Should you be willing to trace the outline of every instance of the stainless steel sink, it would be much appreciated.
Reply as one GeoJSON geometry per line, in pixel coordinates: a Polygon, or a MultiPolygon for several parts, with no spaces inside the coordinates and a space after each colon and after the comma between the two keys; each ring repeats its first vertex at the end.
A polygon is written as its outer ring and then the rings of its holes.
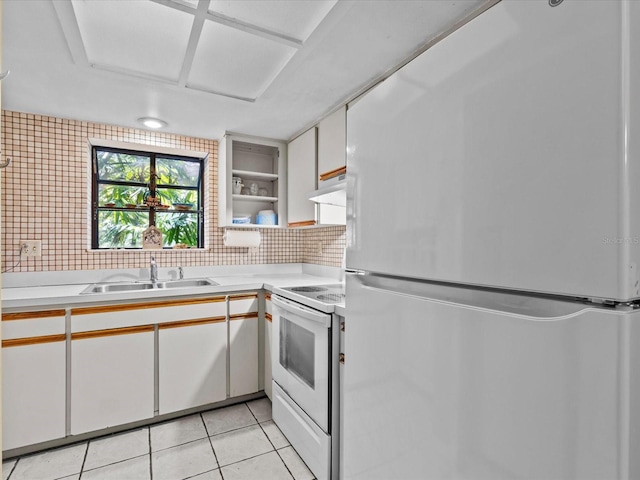
{"type": "Polygon", "coordinates": [[[94,294],[116,292],[121,292],[138,291],[154,289],[192,288],[195,287],[214,286],[219,284],[208,279],[185,279],[183,280],[177,280],[161,281],[154,283],[149,281],[139,282],[113,283],[93,284],[81,292],[81,294],[94,294]]]}
{"type": "Polygon", "coordinates": [[[185,280],[164,281],[158,282],[157,285],[158,288],[185,288],[190,287],[213,286],[218,285],[217,283],[212,281],[208,279],[183,279],[185,280]]]}

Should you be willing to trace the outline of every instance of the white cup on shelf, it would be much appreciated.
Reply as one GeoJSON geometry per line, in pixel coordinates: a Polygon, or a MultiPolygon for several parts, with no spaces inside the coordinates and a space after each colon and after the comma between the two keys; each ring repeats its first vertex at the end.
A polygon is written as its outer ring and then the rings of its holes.
{"type": "Polygon", "coordinates": [[[232,180],[232,185],[233,193],[236,194],[240,194],[242,190],[243,185],[244,186],[242,182],[242,178],[238,177],[233,177],[232,180]]]}

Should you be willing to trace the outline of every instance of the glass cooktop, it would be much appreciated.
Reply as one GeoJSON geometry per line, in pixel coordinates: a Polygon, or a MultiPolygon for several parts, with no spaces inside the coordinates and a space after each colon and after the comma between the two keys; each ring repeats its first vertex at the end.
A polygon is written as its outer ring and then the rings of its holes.
{"type": "Polygon", "coordinates": [[[289,287],[282,288],[282,290],[293,292],[299,295],[319,301],[328,304],[339,304],[345,301],[344,284],[332,284],[330,285],[307,286],[289,287]]]}

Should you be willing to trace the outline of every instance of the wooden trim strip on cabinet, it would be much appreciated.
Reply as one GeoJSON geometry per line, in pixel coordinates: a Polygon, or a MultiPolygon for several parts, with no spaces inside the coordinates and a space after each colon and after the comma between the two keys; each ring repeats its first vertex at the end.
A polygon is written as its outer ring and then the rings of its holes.
{"type": "Polygon", "coordinates": [[[308,221],[293,222],[289,223],[288,222],[288,226],[294,228],[299,227],[312,226],[316,224],[316,220],[310,220],[308,221]]]}
{"type": "Polygon", "coordinates": [[[237,314],[233,314],[229,316],[229,320],[231,321],[235,320],[248,319],[258,318],[258,312],[248,312],[250,313],[237,314]]]}
{"type": "Polygon", "coordinates": [[[229,300],[234,300],[253,299],[257,299],[259,294],[255,293],[251,293],[249,294],[239,294],[229,295],[229,300]]]}
{"type": "Polygon", "coordinates": [[[158,325],[159,330],[191,326],[207,324],[214,323],[222,323],[226,322],[226,316],[219,316],[215,317],[212,317],[196,319],[179,321],[172,322],[162,323],[158,325]]]}
{"type": "Polygon", "coordinates": [[[22,346],[41,344],[65,341],[67,336],[64,334],[56,334],[54,335],[49,335],[37,337],[29,337],[12,339],[2,340],[2,348],[22,346]]]}
{"type": "Polygon", "coordinates": [[[272,314],[268,313],[265,313],[265,318],[268,322],[272,322],[272,314]]]}
{"type": "Polygon", "coordinates": [[[2,313],[2,321],[27,320],[31,319],[44,318],[61,317],[65,317],[66,311],[62,309],[58,310],[36,311],[23,312],[11,313],[2,313]]]}
{"type": "Polygon", "coordinates": [[[154,332],[154,325],[145,325],[143,326],[128,327],[109,329],[81,332],[73,333],[71,335],[71,340],[78,340],[95,338],[139,333],[148,332],[154,332]]]}
{"type": "Polygon", "coordinates": [[[346,173],[346,166],[343,166],[324,173],[320,173],[319,178],[322,182],[323,181],[346,173]]]}
{"type": "Polygon", "coordinates": [[[75,308],[71,310],[71,315],[83,315],[104,313],[154,308],[170,307],[179,306],[184,306],[208,303],[225,302],[225,296],[221,296],[219,297],[200,298],[192,299],[174,300],[154,302],[146,302],[133,304],[113,305],[108,305],[89,307],[75,308]]]}

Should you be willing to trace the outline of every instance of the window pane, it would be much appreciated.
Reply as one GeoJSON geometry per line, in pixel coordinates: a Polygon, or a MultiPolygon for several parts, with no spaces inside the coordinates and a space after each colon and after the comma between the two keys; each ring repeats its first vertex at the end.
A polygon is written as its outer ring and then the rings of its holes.
{"type": "Polygon", "coordinates": [[[193,208],[197,208],[198,202],[198,193],[194,190],[189,190],[165,188],[157,188],[157,194],[162,200],[162,204],[170,205],[180,203],[184,204],[189,203],[193,205],[193,208]]]}
{"type": "Polygon", "coordinates": [[[148,227],[149,223],[149,213],[136,211],[97,211],[98,233],[98,248],[142,248],[142,231],[148,227]]]}
{"type": "Polygon", "coordinates": [[[156,226],[163,232],[163,246],[167,247],[171,247],[178,243],[182,243],[193,248],[198,246],[198,213],[180,213],[156,212],[156,226]]]}
{"type": "Polygon", "coordinates": [[[97,150],[97,171],[99,180],[111,180],[136,182],[148,184],[150,180],[150,157],[119,152],[113,152],[101,150],[97,150]]]}
{"type": "Polygon", "coordinates": [[[158,175],[157,183],[161,185],[198,186],[200,173],[200,162],[196,162],[173,159],[162,158],[158,157],[156,160],[156,172],[158,175]]]}
{"type": "Polygon", "coordinates": [[[117,207],[123,207],[127,204],[135,204],[139,205],[144,203],[144,195],[147,190],[146,187],[139,186],[139,187],[115,185],[110,185],[100,184],[98,194],[98,206],[102,206],[106,203],[110,202],[115,203],[117,207]]]}

